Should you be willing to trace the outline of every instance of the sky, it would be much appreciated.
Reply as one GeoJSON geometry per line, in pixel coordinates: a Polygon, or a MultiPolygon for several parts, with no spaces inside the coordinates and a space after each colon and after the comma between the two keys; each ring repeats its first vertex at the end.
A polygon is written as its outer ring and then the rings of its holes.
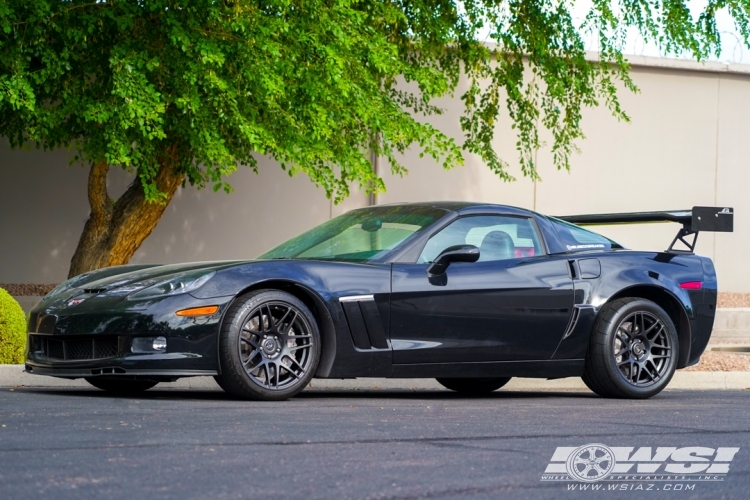
{"type": "MultiPolygon", "coordinates": [[[[733,20],[726,10],[723,9],[717,13],[717,24],[722,40],[722,48],[720,56],[712,56],[708,60],[728,63],[735,63],[750,64],[750,48],[743,43],[740,35],[734,24],[733,20]]],[[[662,54],[654,44],[647,44],[636,30],[631,28],[623,53],[627,55],[689,59],[694,59],[691,55],[662,54]]],[[[573,18],[580,24],[584,19],[592,4],[590,0],[568,0],[573,6],[573,18]]],[[[707,0],[689,0],[688,5],[696,19],[707,3],[707,0]]],[[[588,50],[598,51],[598,44],[595,36],[584,35],[588,50]]]]}
{"type": "MultiPolygon", "coordinates": [[[[719,57],[712,56],[709,60],[727,63],[735,63],[750,64],[750,48],[744,44],[731,16],[725,8],[717,12],[717,24],[722,40],[722,49],[719,57]]],[[[623,53],[630,55],[692,59],[692,55],[661,54],[657,47],[652,44],[645,44],[642,37],[635,30],[631,30],[623,53]]],[[[590,0],[574,1],[574,16],[582,21],[591,6],[590,0]]],[[[707,3],[707,0],[689,0],[688,5],[696,19],[707,3]]],[[[597,50],[595,37],[588,37],[587,44],[589,50],[597,50]]]]}

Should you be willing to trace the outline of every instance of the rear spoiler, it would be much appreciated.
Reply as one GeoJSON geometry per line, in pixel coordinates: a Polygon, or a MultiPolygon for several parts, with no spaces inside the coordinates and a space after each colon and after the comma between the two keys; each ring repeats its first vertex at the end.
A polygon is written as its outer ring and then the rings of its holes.
{"type": "Polygon", "coordinates": [[[689,210],[680,210],[647,212],[575,215],[558,217],[558,219],[578,225],[602,225],[674,222],[682,224],[682,228],[678,232],[669,247],[667,252],[681,252],[673,248],[679,240],[687,247],[689,252],[693,252],[696,244],[699,231],[718,232],[733,232],[733,220],[734,212],[732,207],[707,207],[697,206],[689,210]],[[692,242],[688,242],[685,238],[692,235],[692,242]]]}

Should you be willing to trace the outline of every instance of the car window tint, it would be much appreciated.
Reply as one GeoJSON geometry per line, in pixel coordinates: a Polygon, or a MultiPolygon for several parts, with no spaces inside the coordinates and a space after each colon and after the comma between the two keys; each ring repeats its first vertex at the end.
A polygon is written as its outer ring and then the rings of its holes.
{"type": "Polygon", "coordinates": [[[475,245],[480,251],[479,261],[494,261],[533,256],[543,253],[535,227],[530,218],[502,216],[470,216],[458,219],[430,238],[423,250],[418,261],[420,263],[432,262],[442,251],[451,246],[465,244],[475,245]]]}
{"type": "Polygon", "coordinates": [[[383,222],[379,230],[372,232],[363,229],[361,224],[354,225],[326,240],[297,255],[298,258],[316,258],[340,255],[350,255],[390,249],[421,228],[417,225],[392,223],[383,222]]]}
{"type": "Polygon", "coordinates": [[[554,225],[562,243],[568,251],[604,250],[609,249],[623,249],[623,246],[606,237],[575,225],[558,219],[548,218],[554,225]]]}
{"type": "Polygon", "coordinates": [[[313,259],[363,262],[379,258],[411,236],[429,226],[447,214],[445,210],[428,207],[394,206],[379,206],[354,210],[324,223],[296,237],[261,255],[260,259],[313,259]]]}

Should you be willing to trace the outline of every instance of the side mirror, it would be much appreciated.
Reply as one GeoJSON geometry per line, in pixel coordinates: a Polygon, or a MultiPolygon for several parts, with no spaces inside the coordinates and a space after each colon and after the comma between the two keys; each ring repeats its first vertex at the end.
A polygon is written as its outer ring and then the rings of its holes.
{"type": "Polygon", "coordinates": [[[451,262],[475,262],[479,259],[480,253],[479,249],[473,245],[456,245],[447,248],[441,252],[438,256],[428,268],[427,273],[429,277],[443,275],[451,262]]]}

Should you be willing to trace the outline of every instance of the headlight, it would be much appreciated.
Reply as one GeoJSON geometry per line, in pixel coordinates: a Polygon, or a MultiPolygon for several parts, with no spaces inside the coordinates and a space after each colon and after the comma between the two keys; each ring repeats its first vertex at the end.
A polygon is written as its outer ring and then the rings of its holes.
{"type": "Polygon", "coordinates": [[[215,275],[215,271],[206,272],[202,271],[194,272],[183,273],[171,276],[168,280],[158,283],[133,294],[128,297],[130,299],[145,299],[187,293],[195,290],[201,287],[215,275]]]}

